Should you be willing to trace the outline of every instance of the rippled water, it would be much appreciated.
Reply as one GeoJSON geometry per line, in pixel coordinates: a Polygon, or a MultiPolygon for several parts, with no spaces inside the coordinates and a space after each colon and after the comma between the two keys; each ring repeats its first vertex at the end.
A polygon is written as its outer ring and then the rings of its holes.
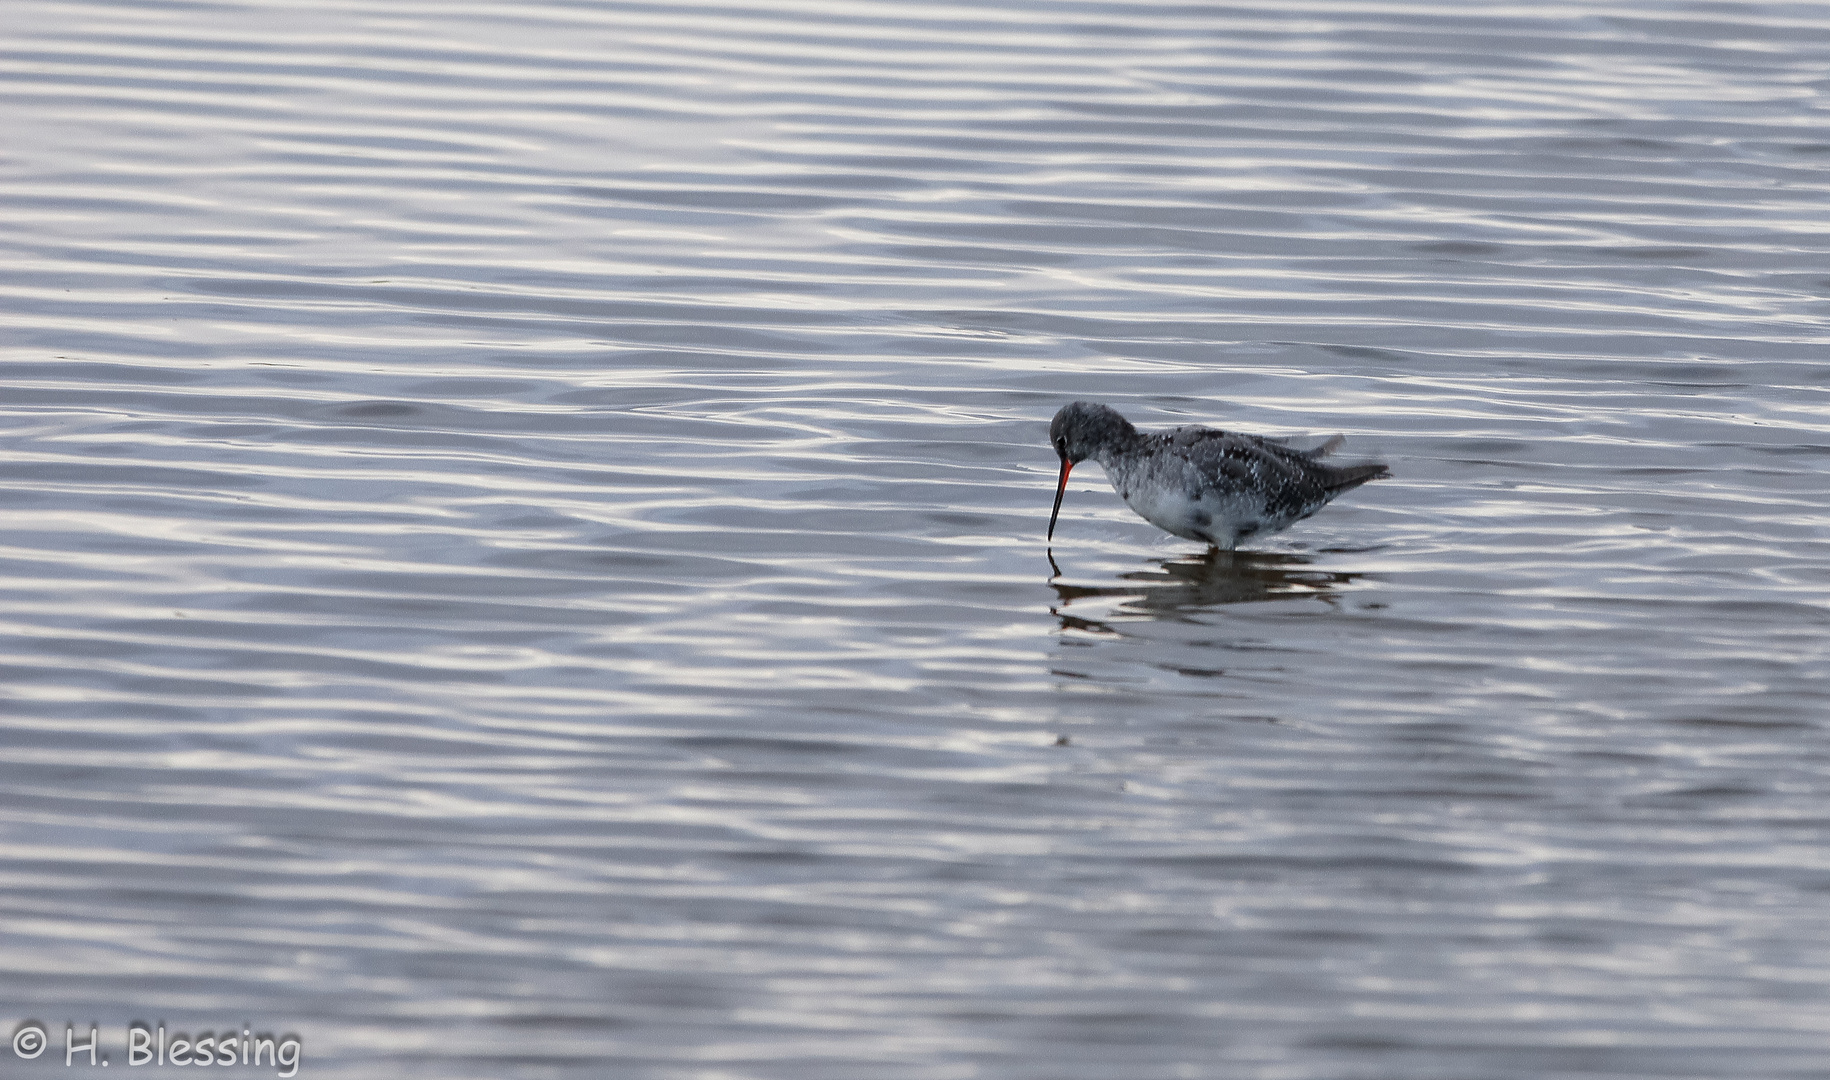
{"type": "Polygon", "coordinates": [[[0,620],[4,620],[0,1022],[44,1024],[52,1050],[6,1075],[62,1070],[65,1024],[93,1023],[119,1065],[129,1022],[298,1032],[307,1076],[770,1078],[1821,1077],[1830,1053],[1830,497],[1828,8],[1821,4],[1607,2],[1503,6],[1310,0],[1259,7],[1143,2],[257,3],[13,1],[3,50],[0,620]],[[1072,398],[1107,401],[1143,425],[1200,422],[1306,439],[1336,433],[1395,472],[1246,555],[1210,557],[1131,516],[1091,464],[1075,474],[1050,562],[1041,541],[1055,478],[1045,421],[1072,398]]]}

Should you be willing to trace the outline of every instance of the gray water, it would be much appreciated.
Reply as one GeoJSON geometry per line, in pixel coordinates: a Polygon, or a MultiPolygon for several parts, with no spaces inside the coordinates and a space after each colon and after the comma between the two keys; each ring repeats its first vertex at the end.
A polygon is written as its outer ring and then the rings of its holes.
{"type": "Polygon", "coordinates": [[[1,44],[0,701],[0,1035],[36,1020],[52,1046],[31,1062],[0,1046],[0,1076],[63,1076],[66,1022],[123,1065],[127,1024],[298,1034],[307,1077],[1001,1080],[1830,1076],[1830,444],[1829,5],[1631,1],[1512,6],[1307,0],[1252,7],[1130,0],[579,2],[565,0],[9,0],[1,44]],[[1042,539],[1056,474],[1045,422],[1073,398],[1106,401],[1143,426],[1196,422],[1304,440],[1346,434],[1345,459],[1385,459],[1395,473],[1243,555],[1213,558],[1132,516],[1090,463],[1074,474],[1050,561],[1042,539]]]}

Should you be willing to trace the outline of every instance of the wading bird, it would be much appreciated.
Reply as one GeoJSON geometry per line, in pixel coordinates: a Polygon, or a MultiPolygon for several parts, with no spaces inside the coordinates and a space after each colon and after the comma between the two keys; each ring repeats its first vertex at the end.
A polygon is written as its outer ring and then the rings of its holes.
{"type": "Polygon", "coordinates": [[[1142,433],[1116,411],[1100,403],[1077,401],[1062,407],[1050,424],[1050,439],[1060,459],[1058,488],[1048,530],[1050,542],[1072,466],[1090,457],[1100,463],[1123,502],[1147,521],[1176,536],[1230,550],[1249,537],[1280,531],[1314,514],[1335,497],[1389,473],[1385,465],[1374,461],[1334,467],[1319,460],[1344,441],[1339,435],[1313,450],[1295,450],[1274,439],[1189,425],[1155,433],[1142,433]]]}

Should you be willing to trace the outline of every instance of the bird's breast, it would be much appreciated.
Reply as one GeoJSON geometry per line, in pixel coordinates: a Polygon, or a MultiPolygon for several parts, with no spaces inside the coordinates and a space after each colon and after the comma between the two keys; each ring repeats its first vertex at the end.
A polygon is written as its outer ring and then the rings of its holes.
{"type": "Polygon", "coordinates": [[[1128,468],[1117,462],[1106,470],[1115,490],[1132,510],[1158,528],[1181,538],[1231,547],[1241,530],[1250,530],[1263,514],[1262,500],[1254,500],[1248,492],[1223,492],[1217,488],[1200,486],[1196,477],[1180,475],[1175,469],[1128,468]]]}

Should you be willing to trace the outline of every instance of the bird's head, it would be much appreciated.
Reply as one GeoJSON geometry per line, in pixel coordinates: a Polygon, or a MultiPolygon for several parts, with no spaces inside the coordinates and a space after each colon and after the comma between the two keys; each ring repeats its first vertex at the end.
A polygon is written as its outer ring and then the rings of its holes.
{"type": "Polygon", "coordinates": [[[1077,400],[1061,408],[1052,420],[1050,427],[1050,440],[1059,457],[1071,465],[1092,457],[1098,457],[1102,450],[1118,448],[1135,435],[1135,428],[1116,411],[1102,404],[1077,400]]]}
{"type": "Polygon", "coordinates": [[[1057,493],[1048,528],[1048,537],[1051,541],[1070,472],[1074,465],[1090,457],[1099,458],[1102,454],[1121,447],[1136,436],[1135,428],[1116,411],[1102,404],[1077,400],[1058,410],[1050,425],[1050,440],[1060,459],[1057,493]]]}

